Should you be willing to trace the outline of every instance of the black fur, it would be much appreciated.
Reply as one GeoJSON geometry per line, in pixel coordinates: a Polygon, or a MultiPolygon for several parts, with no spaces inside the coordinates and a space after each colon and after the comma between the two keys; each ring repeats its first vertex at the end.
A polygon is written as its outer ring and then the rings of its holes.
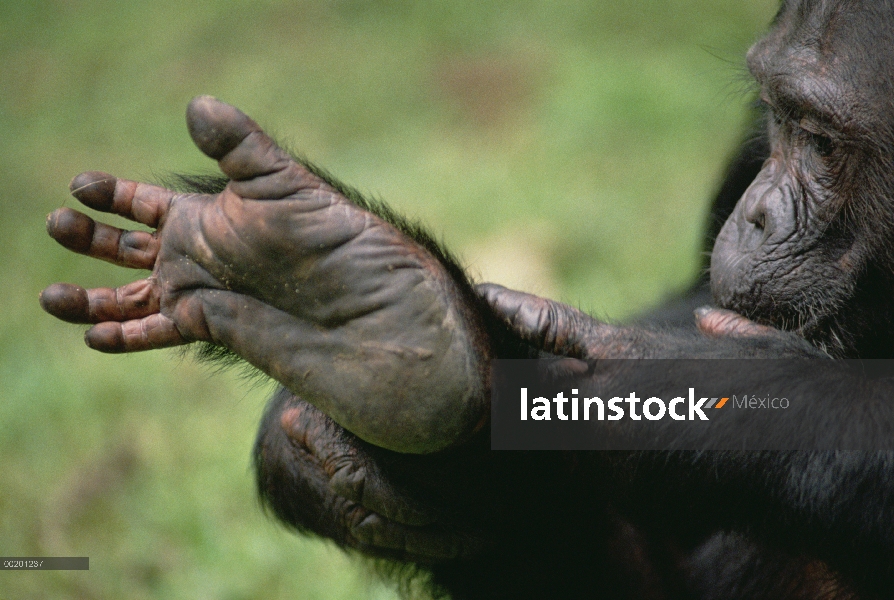
{"type": "MultiPolygon", "coordinates": [[[[439,562],[425,569],[393,567],[408,589],[422,577],[435,593],[461,598],[807,598],[816,599],[885,598],[894,595],[894,460],[892,453],[489,453],[486,431],[463,447],[427,456],[407,456],[372,448],[346,436],[344,444],[378,464],[386,478],[442,510],[440,524],[448,532],[465,528],[489,542],[475,557],[439,562]]],[[[713,357],[806,354],[869,357],[894,355],[894,178],[891,174],[894,105],[884,93],[860,133],[827,130],[815,114],[824,107],[790,101],[785,84],[801,74],[787,52],[802,57],[837,40],[840,55],[816,72],[846,74],[838,88],[860,84],[859,94],[843,93],[834,109],[842,115],[877,90],[892,92],[894,7],[890,1],[790,0],[783,5],[769,37],[751,54],[751,67],[771,105],[764,133],[750,138],[732,163],[714,203],[706,235],[706,247],[717,238],[711,281],[717,302],[759,321],[798,333],[777,346],[763,338],[706,341],[692,330],[666,329],[690,321],[692,308],[709,300],[706,277],[699,278],[688,294],[645,319],[664,324],[656,329],[644,328],[633,342],[654,344],[649,350],[686,355],[707,348],[713,357]],[[848,161],[857,161],[858,167],[834,169],[848,161]],[[784,238],[778,243],[765,243],[774,233],[784,238]]],[[[281,432],[278,419],[284,407],[297,400],[281,390],[268,409],[255,450],[261,499],[278,518],[299,530],[328,536],[346,547],[357,547],[332,509],[326,479],[313,480],[302,461],[313,460],[281,432]]],[[[307,167],[352,201],[397,226],[439,259],[460,287],[466,304],[484,322],[494,357],[534,356],[544,348],[523,341],[478,295],[460,264],[416,223],[405,220],[379,201],[370,201],[313,165],[307,167]]],[[[894,415],[888,405],[894,390],[882,383],[871,407],[852,406],[846,393],[834,397],[840,411],[865,410],[865,424],[880,440],[889,437],[894,415]]],[[[180,178],[186,188],[214,192],[222,182],[206,178],[180,178]]],[[[204,357],[221,358],[218,350],[205,350],[204,357]]],[[[567,326],[586,327],[585,316],[567,326]]],[[[555,347],[555,354],[573,353],[571,348],[555,347]]]]}

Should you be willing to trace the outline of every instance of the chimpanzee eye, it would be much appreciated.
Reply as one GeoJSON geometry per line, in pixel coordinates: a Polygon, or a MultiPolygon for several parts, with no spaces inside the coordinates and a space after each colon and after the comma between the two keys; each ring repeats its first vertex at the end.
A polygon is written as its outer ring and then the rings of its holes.
{"type": "Polygon", "coordinates": [[[814,124],[808,123],[802,118],[798,124],[799,128],[803,131],[809,144],[818,155],[825,158],[831,155],[835,149],[836,144],[832,137],[826,134],[820,132],[814,124]]]}
{"type": "Polygon", "coordinates": [[[811,144],[818,154],[823,157],[827,157],[832,154],[835,148],[835,143],[829,136],[821,134],[813,133],[809,133],[811,144]]]}

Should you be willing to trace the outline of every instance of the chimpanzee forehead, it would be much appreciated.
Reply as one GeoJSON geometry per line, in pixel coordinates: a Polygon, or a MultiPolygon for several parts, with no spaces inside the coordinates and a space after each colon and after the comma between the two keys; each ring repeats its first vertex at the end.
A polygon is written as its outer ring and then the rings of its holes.
{"type": "Polygon", "coordinates": [[[789,104],[809,107],[819,113],[826,113],[843,121],[854,122],[848,112],[857,111],[863,124],[870,115],[888,121],[892,115],[890,98],[894,92],[894,0],[789,0],[783,4],[768,35],[753,46],[748,55],[748,67],[767,94],[781,96],[789,104]]]}
{"type": "Polygon", "coordinates": [[[894,70],[894,0],[787,0],[774,22],[773,32],[767,37],[773,39],[778,47],[795,48],[816,52],[824,63],[846,62],[851,76],[872,71],[891,74],[894,70]]]}

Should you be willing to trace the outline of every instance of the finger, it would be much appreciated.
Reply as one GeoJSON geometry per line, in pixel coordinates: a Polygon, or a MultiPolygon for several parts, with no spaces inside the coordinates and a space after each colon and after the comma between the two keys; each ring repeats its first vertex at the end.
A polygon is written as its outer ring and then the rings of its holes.
{"type": "Polygon", "coordinates": [[[70,190],[73,196],[86,206],[104,212],[114,213],[151,227],[157,227],[164,218],[176,193],[168,189],[152,185],[118,178],[103,172],[92,171],[79,174],[70,182],[70,190]]]}
{"type": "Polygon", "coordinates": [[[106,321],[127,321],[146,317],[159,311],[159,296],[157,287],[151,279],[144,279],[116,288],[95,288],[87,290],[79,286],[68,284],[54,284],[45,289],[40,296],[40,302],[45,311],[65,321],[76,323],[100,323],[106,321]]]}
{"type": "Polygon", "coordinates": [[[141,351],[175,346],[189,343],[179,332],[172,320],[160,314],[156,313],[141,319],[120,322],[103,322],[94,326],[85,333],[85,341],[90,348],[107,353],[121,353],[141,351]]]}
{"type": "Polygon", "coordinates": [[[756,336],[769,334],[775,332],[773,328],[756,323],[747,318],[732,311],[707,307],[701,307],[695,311],[696,323],[699,330],[706,335],[713,337],[732,336],[756,336]]]}
{"type": "Polygon", "coordinates": [[[63,246],[77,253],[101,259],[120,266],[152,270],[159,248],[158,238],[153,234],[142,231],[129,231],[110,226],[96,221],[86,215],[68,208],[63,207],[55,211],[48,216],[46,225],[49,235],[63,246]]]}
{"type": "Polygon", "coordinates": [[[209,96],[202,96],[192,99],[187,110],[187,127],[199,150],[217,161],[223,173],[232,180],[230,186],[233,191],[244,198],[259,199],[281,199],[303,189],[321,185],[321,181],[276,144],[252,119],[234,107],[209,96]]]}
{"type": "Polygon", "coordinates": [[[280,420],[281,426],[291,441],[318,458],[330,478],[329,486],[333,493],[355,502],[367,509],[381,514],[391,520],[410,525],[426,525],[435,521],[438,517],[433,511],[394,487],[371,459],[367,457],[361,442],[353,435],[345,431],[317,408],[304,403],[283,410],[280,420]]]}
{"type": "Polygon", "coordinates": [[[602,325],[587,315],[570,306],[530,294],[509,289],[496,284],[478,284],[476,288],[477,293],[482,296],[500,318],[508,324],[515,334],[539,349],[549,352],[580,358],[585,357],[586,351],[581,330],[585,323],[589,328],[588,333],[596,333],[592,327],[602,325]]]}
{"type": "Polygon", "coordinates": [[[46,288],[40,293],[39,300],[41,307],[48,313],[64,321],[75,323],[84,323],[89,322],[89,302],[87,291],[79,286],[68,284],[57,283],[46,288]]]}
{"type": "Polygon", "coordinates": [[[391,521],[376,513],[367,514],[359,523],[350,526],[350,532],[358,542],[376,548],[401,552],[409,556],[427,561],[436,561],[469,557],[475,554],[480,545],[475,538],[437,528],[421,528],[406,526],[391,521]]]}
{"type": "Polygon", "coordinates": [[[392,521],[407,525],[419,526],[431,524],[437,520],[438,514],[388,483],[385,476],[371,463],[362,467],[352,463],[337,470],[331,476],[330,487],[334,493],[356,502],[371,511],[375,512],[392,521]]]}
{"type": "Polygon", "coordinates": [[[551,380],[564,379],[575,377],[579,378],[590,374],[590,365],[585,361],[578,358],[566,358],[545,362],[545,367],[547,375],[551,380]]]}

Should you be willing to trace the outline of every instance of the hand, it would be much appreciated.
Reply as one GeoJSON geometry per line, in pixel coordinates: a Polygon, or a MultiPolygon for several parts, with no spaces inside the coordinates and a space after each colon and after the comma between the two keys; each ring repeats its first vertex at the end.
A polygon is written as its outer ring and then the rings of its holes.
{"type": "Polygon", "coordinates": [[[740,358],[827,357],[822,352],[794,333],[759,324],[729,310],[703,307],[695,311],[695,325],[699,336],[686,337],[678,332],[667,332],[639,327],[616,326],[599,321],[568,305],[494,284],[479,284],[476,289],[494,311],[520,339],[545,352],[569,358],[559,366],[570,372],[586,372],[587,368],[583,361],[598,359],[687,358],[740,358]]]}
{"type": "Polygon", "coordinates": [[[577,309],[565,304],[523,292],[512,290],[499,285],[486,283],[476,286],[476,290],[494,311],[520,339],[538,349],[548,353],[581,360],[603,358],[644,358],[648,346],[639,342],[650,334],[645,330],[615,326],[601,322],[577,309]]]}
{"type": "Polygon", "coordinates": [[[50,313],[66,321],[95,324],[86,334],[87,345],[103,352],[130,352],[203,341],[226,347],[320,408],[343,426],[371,443],[403,452],[431,452],[463,441],[487,419],[486,345],[475,313],[464,304],[461,286],[429,251],[396,227],[347,199],[338,187],[293,159],[243,113],[210,97],[198,97],[189,104],[186,123],[197,146],[217,163],[230,182],[219,195],[185,194],[96,172],[82,173],[71,182],[72,195],[90,208],[118,214],[156,229],[152,232],[120,230],[63,207],[49,216],[47,226],[52,237],[71,250],[123,266],[152,270],[151,276],[117,288],[84,289],[74,285],[54,284],[42,292],[41,305],[50,313]]]}
{"type": "Polygon", "coordinates": [[[422,563],[430,563],[473,556],[483,546],[482,537],[465,528],[445,523],[442,513],[432,505],[418,500],[419,494],[397,485],[387,477],[377,461],[386,451],[369,446],[342,428],[313,406],[297,398],[286,390],[280,390],[268,409],[255,450],[255,458],[260,494],[280,519],[299,529],[313,532],[334,540],[342,546],[358,550],[369,555],[422,563]]]}

